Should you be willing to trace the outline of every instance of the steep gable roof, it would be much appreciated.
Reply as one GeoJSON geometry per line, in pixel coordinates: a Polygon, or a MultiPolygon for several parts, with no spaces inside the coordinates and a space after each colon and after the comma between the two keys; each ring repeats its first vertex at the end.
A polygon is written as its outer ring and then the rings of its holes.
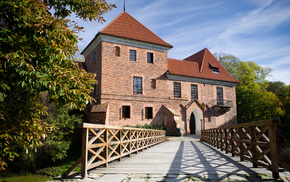
{"type": "Polygon", "coordinates": [[[103,29],[99,32],[102,34],[105,34],[120,37],[151,43],[166,46],[172,48],[173,46],[168,43],[164,41],[159,37],[134,18],[126,12],[124,11],[110,23],[103,29]]]}
{"type": "Polygon", "coordinates": [[[239,81],[232,77],[229,73],[221,64],[211,53],[207,48],[204,49],[188,57],[184,60],[168,59],[168,71],[172,74],[184,76],[194,77],[215,80],[225,81],[238,83],[239,81]],[[217,68],[219,72],[219,73],[212,72],[212,68],[217,68]]]}

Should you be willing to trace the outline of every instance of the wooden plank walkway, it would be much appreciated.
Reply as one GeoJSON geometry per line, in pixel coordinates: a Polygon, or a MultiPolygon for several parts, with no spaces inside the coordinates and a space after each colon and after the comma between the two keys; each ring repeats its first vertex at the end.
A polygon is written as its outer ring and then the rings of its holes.
{"type": "MultiPolygon", "coordinates": [[[[198,141],[199,136],[192,137],[177,138],[171,138],[172,141],[162,143],[140,152],[129,157],[122,158],[121,162],[117,161],[110,163],[107,168],[98,168],[89,171],[87,180],[100,181],[170,181],[186,181],[190,179],[195,180],[228,180],[233,178],[233,181],[258,181],[262,178],[258,174],[263,174],[271,178],[272,172],[262,168],[252,168],[252,164],[246,161],[240,162],[238,157],[232,157],[229,155],[219,151],[204,143],[198,141]]],[[[290,178],[289,172],[280,173],[281,176],[290,178]]]]}
{"type": "Polygon", "coordinates": [[[253,169],[250,162],[237,162],[237,161],[201,142],[191,141],[172,141],[163,143],[138,153],[129,157],[123,158],[121,162],[114,162],[110,163],[108,168],[98,168],[89,172],[90,173],[100,173],[104,174],[115,173],[128,173],[157,174],[196,174],[201,176],[206,175],[246,174],[256,174],[262,170],[262,172],[271,174],[271,171],[267,171],[262,168],[253,169]]]}

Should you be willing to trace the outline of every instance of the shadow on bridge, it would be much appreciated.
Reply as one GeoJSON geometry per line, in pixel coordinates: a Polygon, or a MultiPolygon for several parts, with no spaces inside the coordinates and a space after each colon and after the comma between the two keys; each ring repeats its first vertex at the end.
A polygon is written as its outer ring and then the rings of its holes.
{"type": "Polygon", "coordinates": [[[182,181],[187,178],[197,178],[201,180],[204,180],[208,178],[212,179],[223,180],[228,179],[228,175],[234,175],[239,176],[245,178],[244,174],[253,175],[258,175],[258,173],[252,170],[248,167],[236,161],[216,150],[201,142],[185,141],[181,141],[179,148],[173,160],[167,175],[168,176],[170,175],[172,180],[177,181],[182,181]],[[182,178],[180,178],[180,174],[186,175],[182,178]]]}

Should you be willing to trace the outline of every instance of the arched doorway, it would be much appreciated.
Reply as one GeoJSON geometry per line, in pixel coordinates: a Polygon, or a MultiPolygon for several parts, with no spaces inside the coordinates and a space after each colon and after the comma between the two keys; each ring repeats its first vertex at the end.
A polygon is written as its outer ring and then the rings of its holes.
{"type": "Polygon", "coordinates": [[[190,118],[190,134],[196,134],[196,126],[195,117],[192,111],[190,118]]]}
{"type": "Polygon", "coordinates": [[[201,134],[201,122],[202,116],[198,109],[195,108],[192,112],[190,116],[190,134],[201,134]]]}

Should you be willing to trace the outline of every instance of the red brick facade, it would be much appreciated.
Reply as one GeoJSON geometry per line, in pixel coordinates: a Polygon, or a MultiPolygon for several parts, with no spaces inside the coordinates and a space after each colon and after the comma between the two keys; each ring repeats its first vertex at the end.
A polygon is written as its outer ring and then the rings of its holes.
{"type": "Polygon", "coordinates": [[[171,74],[169,71],[167,53],[171,46],[170,44],[161,45],[159,44],[129,39],[125,37],[118,37],[101,33],[99,33],[83,52],[85,58],[85,62],[88,72],[96,73],[96,78],[99,83],[95,86],[94,96],[97,102],[95,103],[96,107],[106,105],[106,112],[93,111],[94,105],[89,108],[90,122],[97,123],[103,123],[107,125],[118,125],[155,124],[169,128],[182,128],[188,133],[199,133],[205,122],[205,128],[209,128],[236,123],[236,100],[235,85],[238,83],[225,80],[219,80],[198,78],[182,75],[171,74]],[[181,83],[181,98],[174,98],[174,82],[181,83]],[[198,92],[198,100],[191,100],[191,84],[196,84],[198,92]],[[134,94],[134,77],[138,77],[142,82],[138,88],[141,94],[134,94]],[[222,87],[223,91],[222,95],[224,103],[217,105],[217,87],[222,87]],[[130,50],[136,50],[136,61],[130,61],[130,50]],[[153,54],[153,63],[147,63],[148,52],[153,54]],[[206,107],[202,110],[202,102],[206,107]]]}

